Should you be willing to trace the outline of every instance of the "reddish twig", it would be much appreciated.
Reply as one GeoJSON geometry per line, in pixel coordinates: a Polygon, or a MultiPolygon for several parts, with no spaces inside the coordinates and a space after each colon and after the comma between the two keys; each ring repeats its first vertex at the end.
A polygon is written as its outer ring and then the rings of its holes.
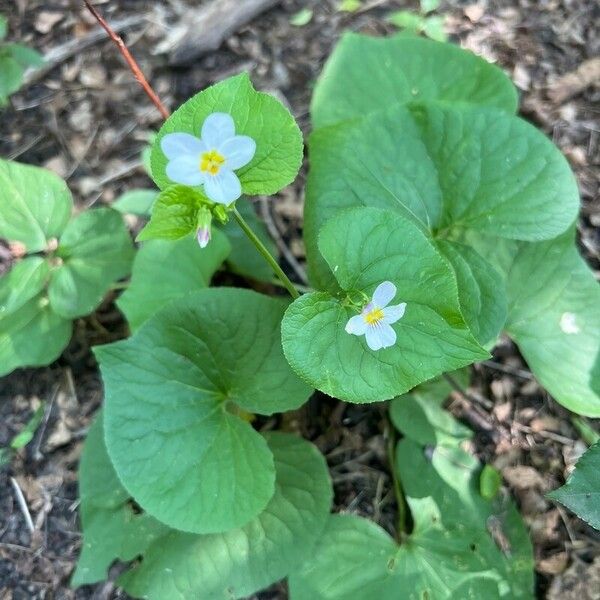
{"type": "Polygon", "coordinates": [[[118,48],[135,77],[164,119],[168,118],[170,113],[164,105],[145,77],[140,67],[129,51],[123,40],[111,27],[108,23],[96,9],[89,0],[84,0],[85,5],[118,48]]]}

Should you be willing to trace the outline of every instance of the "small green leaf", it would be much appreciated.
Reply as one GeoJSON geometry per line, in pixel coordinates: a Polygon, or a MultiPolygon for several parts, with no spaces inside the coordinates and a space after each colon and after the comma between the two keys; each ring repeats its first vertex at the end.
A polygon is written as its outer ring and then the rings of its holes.
{"type": "Polygon", "coordinates": [[[111,204],[112,208],[124,214],[132,214],[140,216],[149,217],[151,213],[153,205],[158,196],[158,191],[147,189],[134,189],[126,192],[119,197],[116,201],[111,204]]]}
{"type": "Polygon", "coordinates": [[[564,486],[548,494],[548,497],[561,503],[587,523],[596,529],[600,530],[600,441],[589,448],[578,461],[573,472],[564,486]]]}
{"type": "Polygon", "coordinates": [[[2,15],[0,15],[0,40],[2,40],[6,37],[8,30],[8,21],[6,17],[2,15]]]}
{"type": "Polygon", "coordinates": [[[116,303],[125,315],[132,330],[136,330],[144,322],[172,300],[176,298],[209,286],[211,277],[222,264],[230,252],[230,246],[225,235],[218,230],[214,230],[210,244],[204,249],[200,249],[194,236],[189,236],[176,241],[152,240],[145,242],[137,253],[133,265],[131,282],[128,288],[116,303]]]}
{"type": "Polygon", "coordinates": [[[15,450],[25,447],[33,438],[43,418],[45,411],[45,406],[43,401],[34,412],[24,428],[11,440],[10,447],[15,450]]]}
{"type": "Polygon", "coordinates": [[[495,343],[496,339],[504,325],[507,317],[507,302],[504,281],[501,275],[473,249],[467,246],[443,240],[436,241],[437,247],[451,265],[457,278],[461,308],[466,321],[474,336],[480,344],[495,343]]]}
{"type": "Polygon", "coordinates": [[[127,493],[118,480],[104,446],[100,414],[90,431],[83,452],[80,468],[80,508],[84,537],[81,554],[72,584],[81,585],[106,578],[108,568],[115,558],[125,561],[141,555],[142,561],[120,577],[119,583],[133,596],[153,599],[189,597],[234,598],[246,597],[286,575],[308,555],[325,524],[331,503],[332,492],[325,461],[314,446],[293,436],[279,433],[267,434],[266,438],[274,457],[276,476],[275,492],[264,511],[242,529],[235,529],[222,534],[194,535],[170,530],[145,514],[134,514],[127,493]]]}
{"type": "Polygon", "coordinates": [[[37,252],[45,250],[49,239],[59,237],[63,231],[71,215],[72,205],[71,195],[64,181],[48,170],[14,162],[0,160],[0,238],[22,242],[29,253],[37,252]]]}
{"type": "Polygon", "coordinates": [[[302,27],[308,24],[312,20],[313,14],[313,10],[308,8],[303,8],[298,12],[293,15],[290,19],[290,24],[297,27],[302,27]]]}
{"type": "Polygon", "coordinates": [[[197,533],[219,532],[244,525],[265,507],[274,492],[273,458],[264,440],[248,423],[236,416],[238,407],[245,411],[269,414],[298,407],[308,399],[312,391],[295,377],[283,357],[280,340],[280,323],[286,304],[250,291],[227,288],[216,288],[199,291],[173,301],[149,320],[128,340],[95,349],[100,365],[105,387],[105,423],[108,451],[120,479],[131,494],[148,513],[174,528],[197,533]]]}
{"type": "Polygon", "coordinates": [[[570,410],[594,418],[600,417],[600,287],[593,274],[579,255],[574,243],[574,234],[572,231],[556,239],[538,244],[523,244],[516,257],[508,275],[509,315],[506,330],[515,341],[535,376],[557,401],[570,410]]]}
{"type": "Polygon", "coordinates": [[[403,10],[399,11],[396,11],[390,14],[387,18],[388,21],[397,27],[405,29],[414,32],[420,32],[423,28],[424,24],[424,20],[422,16],[407,10],[403,10]]]}
{"type": "Polygon", "coordinates": [[[423,13],[427,13],[431,12],[435,10],[440,6],[441,0],[420,0],[420,6],[421,10],[423,13]]]}
{"type": "Polygon", "coordinates": [[[354,12],[360,9],[362,5],[362,0],[340,0],[340,2],[338,10],[342,12],[354,12]]]}
{"type": "Polygon", "coordinates": [[[445,17],[436,15],[434,16],[430,16],[424,19],[423,28],[424,34],[431,39],[440,42],[446,42],[448,38],[445,28],[445,17]]]}
{"type": "Polygon", "coordinates": [[[67,318],[74,318],[91,313],[100,303],[111,285],[119,279],[129,274],[134,254],[134,248],[128,231],[120,214],[109,208],[101,208],[81,213],[67,225],[61,238],[57,253],[64,263],[53,271],[48,291],[51,307],[57,313],[67,318]]]}
{"type": "Polygon", "coordinates": [[[353,118],[358,118],[396,104],[435,100],[497,107],[514,114],[517,108],[517,92],[510,79],[498,68],[473,54],[454,45],[401,35],[385,38],[376,38],[354,33],[345,33],[327,62],[315,89],[311,106],[312,121],[315,129],[353,118]]]}
{"type": "Polygon", "coordinates": [[[13,59],[19,63],[23,69],[30,68],[37,68],[43,66],[45,63],[43,56],[33,49],[21,44],[14,43],[6,45],[6,49],[11,53],[13,59]]]}
{"type": "Polygon", "coordinates": [[[357,208],[342,212],[323,227],[319,240],[320,249],[343,292],[333,295],[317,292],[304,295],[293,303],[286,313],[282,327],[283,348],[288,361],[300,376],[318,389],[337,398],[353,402],[371,402],[392,398],[445,371],[456,369],[488,356],[475,340],[465,325],[459,307],[456,280],[448,265],[425,236],[411,222],[392,212],[369,208],[357,208]],[[376,287],[386,280],[396,285],[397,295],[392,304],[407,303],[405,314],[394,326],[398,339],[393,346],[377,351],[370,350],[362,337],[350,335],[344,329],[348,321],[360,308],[351,309],[348,302],[349,298],[371,297],[376,287]]]}
{"type": "Polygon", "coordinates": [[[487,500],[493,500],[501,489],[502,479],[500,472],[490,465],[485,465],[481,473],[479,483],[481,496],[487,500]]]}
{"type": "Polygon", "coordinates": [[[153,239],[177,240],[197,230],[197,218],[199,209],[209,201],[204,194],[189,187],[181,185],[174,185],[161,192],[155,200],[150,221],[142,230],[137,237],[137,241],[143,241],[153,239]]]}
{"type": "Polygon", "coordinates": [[[41,294],[25,302],[16,310],[6,317],[0,317],[0,376],[6,375],[17,368],[27,366],[31,367],[47,365],[57,359],[70,340],[72,329],[71,321],[61,317],[51,310],[47,297],[41,294]]]}
{"type": "Polygon", "coordinates": [[[16,60],[7,52],[0,47],[0,105],[4,105],[7,101],[9,96],[21,87],[23,76],[23,69],[17,60],[16,60]]]}
{"type": "MultiPolygon", "coordinates": [[[[227,262],[231,267],[233,271],[243,276],[262,281],[271,281],[273,277],[272,269],[258,252],[255,246],[248,238],[235,220],[231,219],[222,227],[231,243],[232,249],[227,262]]],[[[274,257],[278,255],[277,247],[267,230],[264,223],[259,219],[252,205],[249,201],[242,200],[236,204],[236,208],[260,240],[274,257]]]]}
{"type": "Polygon", "coordinates": [[[182,132],[199,137],[204,120],[213,112],[224,112],[230,114],[234,121],[236,134],[250,136],[256,143],[256,152],[251,162],[235,172],[241,181],[243,193],[249,195],[272,195],[293,181],[299,170],[303,155],[302,135],[291,114],[278,100],[267,94],[255,91],[246,73],[227,79],[204,90],[186,102],[172,114],[159,131],[152,153],[152,176],[159,188],[163,189],[173,184],[166,174],[167,160],[160,147],[161,140],[167,133],[182,132]]]}

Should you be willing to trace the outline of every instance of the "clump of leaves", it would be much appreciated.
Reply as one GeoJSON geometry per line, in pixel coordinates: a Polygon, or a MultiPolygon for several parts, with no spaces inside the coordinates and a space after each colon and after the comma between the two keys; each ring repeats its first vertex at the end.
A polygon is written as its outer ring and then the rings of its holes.
{"type": "Polygon", "coordinates": [[[431,14],[441,5],[441,0],[420,0],[418,12],[406,10],[396,11],[387,16],[388,21],[397,27],[413,34],[423,34],[433,40],[444,42],[449,38],[444,28],[445,20],[443,15],[431,14]]]}
{"type": "Polygon", "coordinates": [[[4,41],[8,32],[8,23],[6,17],[0,15],[0,107],[6,104],[10,95],[19,90],[22,84],[24,72],[29,68],[41,67],[44,63],[43,57],[36,51],[22,44],[16,43],[11,43],[4,41]]]}
{"type": "Polygon", "coordinates": [[[73,319],[89,314],[97,307],[112,284],[129,273],[134,253],[132,241],[119,213],[109,208],[94,209],[72,217],[73,201],[65,182],[48,170],[0,159],[0,237],[20,247],[19,258],[8,273],[0,279],[0,375],[4,375],[19,367],[47,365],[58,357],[70,339],[73,319]]]}

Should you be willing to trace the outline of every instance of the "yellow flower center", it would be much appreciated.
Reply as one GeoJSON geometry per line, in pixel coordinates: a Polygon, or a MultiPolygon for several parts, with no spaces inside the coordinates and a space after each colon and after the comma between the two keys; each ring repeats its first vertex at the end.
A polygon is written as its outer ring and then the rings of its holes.
{"type": "Polygon", "coordinates": [[[379,308],[374,308],[374,309],[365,314],[363,318],[365,322],[369,325],[375,325],[381,321],[384,317],[384,311],[379,308]]]}
{"type": "Polygon", "coordinates": [[[218,151],[214,150],[209,151],[205,152],[201,155],[200,166],[200,170],[203,172],[207,172],[212,175],[216,175],[225,161],[225,159],[218,151]]]}

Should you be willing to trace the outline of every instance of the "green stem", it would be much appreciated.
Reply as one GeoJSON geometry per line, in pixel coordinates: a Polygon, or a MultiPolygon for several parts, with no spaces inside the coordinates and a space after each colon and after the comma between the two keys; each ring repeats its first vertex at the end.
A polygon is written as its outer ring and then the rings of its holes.
{"type": "Polygon", "coordinates": [[[394,492],[397,500],[398,514],[396,532],[397,542],[402,543],[406,535],[407,527],[407,506],[405,496],[402,487],[400,479],[397,472],[395,458],[396,436],[394,427],[388,419],[387,428],[387,454],[390,472],[392,476],[394,492]]]}
{"type": "Polygon", "coordinates": [[[293,298],[296,299],[300,297],[300,295],[294,285],[285,274],[275,259],[270,253],[243,218],[236,208],[234,208],[233,213],[236,220],[244,232],[273,270],[284,286],[293,298]]]}

